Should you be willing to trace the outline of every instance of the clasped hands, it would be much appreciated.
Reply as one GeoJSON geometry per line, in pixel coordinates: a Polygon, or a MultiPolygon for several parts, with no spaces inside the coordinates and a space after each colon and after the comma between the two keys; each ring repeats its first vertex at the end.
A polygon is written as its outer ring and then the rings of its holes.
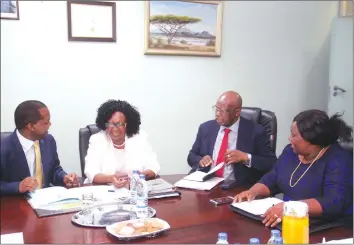
{"type": "MultiPolygon", "coordinates": [[[[227,150],[227,151],[224,156],[224,161],[226,165],[243,162],[247,162],[249,160],[248,158],[248,154],[243,152],[239,150],[227,150]]],[[[206,155],[200,160],[199,165],[202,167],[206,167],[210,166],[214,162],[210,156],[209,155],[206,155]]]]}
{"type": "MultiPolygon", "coordinates": [[[[111,182],[116,188],[121,188],[127,185],[128,185],[129,181],[130,181],[130,177],[126,174],[122,174],[118,172],[110,176],[112,177],[111,182]]],[[[151,170],[145,170],[142,172],[139,171],[139,174],[144,174],[146,179],[150,179],[155,177],[155,173],[151,170]]]]}
{"type": "MultiPolygon", "coordinates": [[[[19,192],[21,193],[30,192],[36,190],[38,186],[38,182],[36,178],[32,177],[27,177],[21,181],[19,185],[19,192]]],[[[79,180],[78,176],[74,173],[70,173],[72,174],[65,175],[63,179],[63,180],[65,187],[70,188],[79,186],[79,180]]]]}
{"type": "MultiPolygon", "coordinates": [[[[269,226],[274,227],[282,221],[283,209],[283,202],[272,206],[262,215],[263,219],[262,223],[267,227],[269,226]]],[[[250,201],[254,200],[255,196],[256,195],[249,190],[242,192],[234,197],[234,202],[241,202],[245,200],[250,201]]]]}

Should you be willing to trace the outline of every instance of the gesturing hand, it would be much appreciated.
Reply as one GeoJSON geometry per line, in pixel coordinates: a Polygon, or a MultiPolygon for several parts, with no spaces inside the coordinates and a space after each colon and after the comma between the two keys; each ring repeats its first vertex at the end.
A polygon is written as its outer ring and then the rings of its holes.
{"type": "Polygon", "coordinates": [[[204,156],[200,161],[199,164],[201,167],[205,167],[210,166],[213,162],[212,158],[208,155],[204,156]]]}

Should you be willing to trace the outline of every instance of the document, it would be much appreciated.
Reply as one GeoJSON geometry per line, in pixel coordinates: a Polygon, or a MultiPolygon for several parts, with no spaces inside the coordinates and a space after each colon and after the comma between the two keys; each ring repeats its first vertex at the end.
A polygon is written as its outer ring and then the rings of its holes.
{"type": "Polygon", "coordinates": [[[24,244],[23,237],[23,233],[21,232],[17,232],[19,233],[15,233],[5,234],[0,236],[1,244],[24,244]]]}
{"type": "Polygon", "coordinates": [[[212,178],[202,182],[189,180],[184,179],[184,178],[177,182],[175,184],[176,187],[192,189],[209,191],[210,190],[212,189],[218,184],[224,180],[224,178],[216,177],[212,177],[212,178]]]}
{"type": "Polygon", "coordinates": [[[250,202],[246,201],[245,201],[238,203],[233,203],[232,206],[233,206],[240,209],[252,214],[257,215],[262,215],[272,206],[277,204],[283,202],[283,200],[276,198],[272,197],[268,197],[268,198],[254,200],[250,202]]]}
{"type": "Polygon", "coordinates": [[[163,178],[157,178],[159,179],[155,179],[147,181],[148,189],[149,190],[148,197],[149,201],[151,199],[156,199],[168,197],[173,197],[182,195],[179,193],[181,192],[176,191],[176,187],[168,182],[162,179],[163,178]]]}
{"type": "Polygon", "coordinates": [[[349,238],[345,239],[337,240],[332,240],[324,243],[327,244],[353,244],[353,238],[349,238]]]}
{"type": "Polygon", "coordinates": [[[185,180],[196,181],[201,182],[205,181],[210,178],[213,177],[213,174],[224,166],[224,162],[221,163],[217,165],[208,172],[207,173],[200,171],[196,171],[189,175],[183,178],[185,180]]]}

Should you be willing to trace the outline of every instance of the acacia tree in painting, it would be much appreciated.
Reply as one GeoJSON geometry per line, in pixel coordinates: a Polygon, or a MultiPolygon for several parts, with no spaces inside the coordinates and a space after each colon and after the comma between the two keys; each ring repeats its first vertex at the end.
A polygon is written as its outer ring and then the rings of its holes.
{"type": "Polygon", "coordinates": [[[166,35],[167,39],[168,45],[170,45],[176,33],[182,28],[189,24],[193,24],[198,22],[202,20],[201,19],[192,17],[185,16],[167,15],[155,15],[150,17],[150,24],[151,24],[157,27],[160,31],[166,35]]]}

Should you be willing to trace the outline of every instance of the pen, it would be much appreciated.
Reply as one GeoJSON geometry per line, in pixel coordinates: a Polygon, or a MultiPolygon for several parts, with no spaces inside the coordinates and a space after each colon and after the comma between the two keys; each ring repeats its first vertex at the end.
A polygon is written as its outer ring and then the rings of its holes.
{"type": "Polygon", "coordinates": [[[108,190],[108,192],[116,192],[113,190],[108,190]]]}

